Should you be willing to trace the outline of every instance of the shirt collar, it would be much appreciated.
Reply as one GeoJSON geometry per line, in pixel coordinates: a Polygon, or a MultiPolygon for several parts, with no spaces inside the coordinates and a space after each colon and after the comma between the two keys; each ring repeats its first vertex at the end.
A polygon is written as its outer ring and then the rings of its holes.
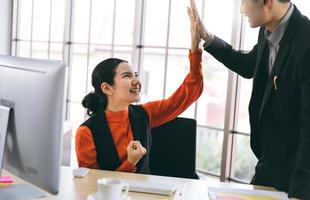
{"type": "Polygon", "coordinates": [[[290,3],[290,6],[287,12],[282,19],[275,31],[271,32],[266,29],[265,30],[264,34],[266,39],[268,40],[269,44],[270,44],[274,47],[276,47],[279,43],[283,36],[286,28],[288,24],[290,18],[294,10],[294,7],[292,3],[290,3]]]}
{"type": "Polygon", "coordinates": [[[112,111],[105,110],[106,117],[107,121],[112,122],[123,122],[127,120],[128,120],[128,109],[126,109],[126,110],[114,112],[112,111]]]}

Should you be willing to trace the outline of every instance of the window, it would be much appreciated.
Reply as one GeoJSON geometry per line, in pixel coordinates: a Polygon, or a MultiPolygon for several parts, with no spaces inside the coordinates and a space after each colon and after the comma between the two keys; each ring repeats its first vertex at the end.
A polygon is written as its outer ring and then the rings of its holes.
{"type": "Polygon", "coordinates": [[[223,131],[211,130],[213,129],[208,128],[198,127],[197,134],[197,140],[196,163],[197,169],[201,172],[207,172],[210,174],[218,175],[219,177],[221,166],[221,157],[222,153],[223,137],[223,131]]]}
{"type": "Polygon", "coordinates": [[[309,19],[310,15],[310,8],[309,10],[310,3],[309,1],[299,0],[292,0],[292,3],[295,4],[302,14],[308,17],[309,19]]]}
{"type": "MultiPolygon", "coordinates": [[[[189,69],[189,65],[187,56],[190,45],[190,37],[189,22],[186,10],[189,0],[147,0],[143,1],[133,0],[41,0],[14,0],[13,26],[12,35],[12,55],[39,58],[45,58],[62,60],[67,63],[69,70],[69,82],[67,100],[67,118],[72,124],[75,130],[87,117],[85,112],[80,103],[86,94],[93,90],[90,80],[92,71],[99,62],[110,57],[117,57],[127,60],[135,70],[139,71],[142,84],[141,102],[168,97],[182,82],[189,69]],[[177,70],[179,76],[174,76],[177,70]]],[[[227,155],[222,151],[228,148],[222,143],[228,134],[233,138],[231,142],[233,149],[226,159],[231,160],[229,178],[248,182],[253,174],[256,160],[249,146],[250,130],[248,116],[248,105],[251,93],[252,81],[231,74],[225,67],[209,54],[204,51],[203,60],[204,92],[196,103],[189,107],[181,116],[197,119],[198,126],[197,139],[197,169],[201,172],[223,177],[223,155],[227,155]],[[229,101],[233,102],[234,115],[230,115],[226,110],[229,101]],[[234,121],[233,127],[226,128],[227,121],[234,121]],[[229,77],[235,77],[237,82],[232,81],[229,77]],[[230,94],[230,90],[235,91],[235,96],[230,94]]],[[[229,0],[195,0],[203,21],[209,30],[229,43],[233,43],[235,47],[245,50],[250,50],[257,41],[258,29],[251,29],[239,16],[239,1],[229,0]],[[244,33],[239,35],[235,34],[240,32],[244,33]]],[[[294,0],[299,9],[306,15],[310,16],[309,1],[294,0]]]]}
{"type": "MultiPolygon", "coordinates": [[[[208,53],[204,53],[203,59],[204,91],[201,97],[199,98],[197,108],[197,114],[196,116],[199,129],[197,135],[197,167],[201,173],[202,172],[215,175],[220,176],[222,148],[224,130],[225,112],[228,75],[228,70],[220,63],[208,53]]],[[[215,34],[230,43],[232,30],[234,1],[232,0],[219,0],[215,1],[207,0],[205,1],[201,1],[200,5],[197,1],[198,8],[201,12],[201,17],[205,24],[211,32],[215,34]],[[221,13],[217,11],[221,9],[221,13]]]]}
{"type": "MultiPolygon", "coordinates": [[[[257,160],[252,151],[250,147],[250,128],[248,111],[248,107],[251,95],[252,87],[252,79],[245,79],[238,75],[238,81],[237,90],[239,90],[236,110],[235,128],[232,141],[234,150],[232,156],[231,173],[230,175],[232,179],[244,181],[249,183],[255,172],[254,170],[257,160]]],[[[244,31],[243,38],[243,45],[242,49],[246,51],[250,51],[254,46],[257,42],[259,28],[254,29],[250,28],[248,23],[244,21],[243,25],[245,26],[244,31]]]]}

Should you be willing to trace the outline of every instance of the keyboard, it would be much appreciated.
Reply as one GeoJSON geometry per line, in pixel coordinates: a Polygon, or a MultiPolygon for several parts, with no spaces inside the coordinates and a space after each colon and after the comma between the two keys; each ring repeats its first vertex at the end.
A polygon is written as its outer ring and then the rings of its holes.
{"type": "Polygon", "coordinates": [[[177,188],[175,185],[171,185],[167,184],[150,182],[139,181],[127,180],[122,180],[123,182],[128,184],[129,186],[129,191],[134,192],[148,193],[155,194],[170,196],[174,194],[176,192],[177,188]]]}

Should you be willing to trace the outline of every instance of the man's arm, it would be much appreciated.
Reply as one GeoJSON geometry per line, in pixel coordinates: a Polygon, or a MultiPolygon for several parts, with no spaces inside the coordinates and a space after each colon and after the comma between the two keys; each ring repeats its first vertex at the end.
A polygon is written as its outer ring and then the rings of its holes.
{"type": "Polygon", "coordinates": [[[254,74],[256,61],[257,51],[257,45],[255,45],[253,49],[250,52],[246,53],[239,51],[234,50],[231,45],[227,43],[219,38],[215,36],[212,42],[208,45],[204,45],[204,50],[206,51],[216,58],[219,62],[223,63],[226,67],[240,75],[245,78],[252,78],[254,74]]]}
{"type": "Polygon", "coordinates": [[[249,53],[245,53],[241,51],[237,51],[232,48],[232,46],[220,39],[214,36],[212,33],[208,32],[201,20],[194,0],[190,1],[191,8],[193,15],[198,21],[198,26],[200,37],[205,41],[204,45],[204,49],[212,55],[219,61],[227,67],[233,71],[246,78],[252,78],[254,74],[255,68],[257,49],[257,44],[249,53]]]}

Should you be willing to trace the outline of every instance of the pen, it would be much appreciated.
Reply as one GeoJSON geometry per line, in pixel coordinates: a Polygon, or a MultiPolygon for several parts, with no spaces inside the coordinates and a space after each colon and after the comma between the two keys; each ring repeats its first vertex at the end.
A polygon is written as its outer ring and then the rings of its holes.
{"type": "Polygon", "coordinates": [[[277,90],[277,80],[278,76],[274,76],[273,81],[274,85],[274,89],[277,90]]]}

